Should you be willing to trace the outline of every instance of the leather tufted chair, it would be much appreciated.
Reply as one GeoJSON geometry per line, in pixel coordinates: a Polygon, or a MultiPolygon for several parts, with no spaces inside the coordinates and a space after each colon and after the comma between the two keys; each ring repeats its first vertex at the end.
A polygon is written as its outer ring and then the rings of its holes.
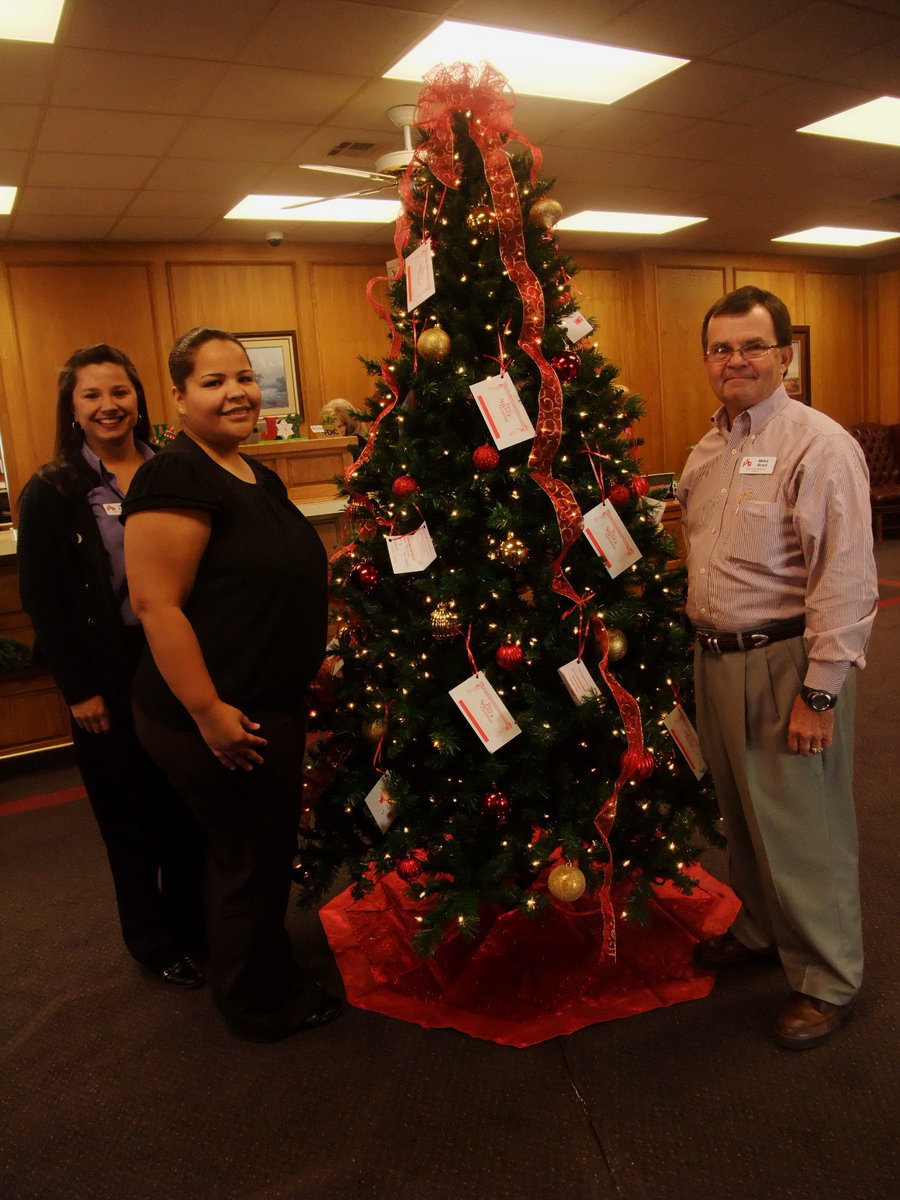
{"type": "Polygon", "coordinates": [[[849,431],[859,442],[865,456],[869,472],[873,525],[876,539],[880,540],[883,536],[884,516],[900,517],[900,424],[886,425],[864,422],[850,426],[849,431]]]}

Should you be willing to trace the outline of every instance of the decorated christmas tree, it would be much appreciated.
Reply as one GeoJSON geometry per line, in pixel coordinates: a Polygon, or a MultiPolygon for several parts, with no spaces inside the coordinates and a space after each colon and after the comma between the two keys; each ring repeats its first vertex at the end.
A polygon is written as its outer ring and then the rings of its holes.
{"type": "Polygon", "coordinates": [[[337,637],[314,692],[313,728],[320,729],[306,783],[314,817],[294,869],[309,899],[321,894],[340,867],[348,865],[360,897],[383,874],[396,872],[420,906],[418,949],[432,951],[449,930],[476,935],[484,913],[517,909],[536,916],[550,904],[574,904],[599,914],[607,946],[613,943],[614,919],[641,919],[654,884],[670,880],[687,892],[703,836],[715,839],[713,802],[663,721],[689,703],[688,639],[679,622],[682,574],[666,566],[676,552],[639,464],[641,400],[615,383],[617,372],[595,345],[603,334],[579,308],[574,267],[552,231],[563,210],[540,177],[540,152],[513,128],[511,95],[495,70],[458,64],[431,72],[417,107],[421,143],[400,187],[403,209],[396,228],[397,267],[384,315],[392,344],[385,360],[365,364],[377,381],[366,417],[372,424],[367,443],[343,481],[349,518],[346,536],[331,565],[337,637]]]}

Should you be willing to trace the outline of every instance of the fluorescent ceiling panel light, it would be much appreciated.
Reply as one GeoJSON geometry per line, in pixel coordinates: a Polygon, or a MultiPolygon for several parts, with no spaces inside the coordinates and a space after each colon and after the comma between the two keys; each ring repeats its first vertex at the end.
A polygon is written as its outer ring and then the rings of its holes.
{"type": "Polygon", "coordinates": [[[560,220],[554,228],[563,230],[660,235],[707,220],[705,217],[691,217],[672,215],[591,210],[585,210],[560,220]]]}
{"type": "Polygon", "coordinates": [[[900,237],[900,232],[842,227],[820,226],[771,239],[772,241],[843,246],[863,246],[900,237]]]}
{"type": "Polygon", "coordinates": [[[690,60],[596,44],[474,24],[447,21],[443,23],[385,73],[385,78],[421,81],[426,72],[439,63],[486,61],[503,73],[514,91],[521,94],[602,104],[612,103],[686,64],[690,60]]]}
{"type": "Polygon", "coordinates": [[[325,199],[318,197],[257,194],[249,194],[225,215],[225,219],[251,219],[362,223],[382,224],[395,221],[399,211],[399,202],[395,200],[381,200],[342,198],[325,199]],[[302,203],[305,207],[295,208],[285,207],[302,203]]]}
{"type": "Polygon", "coordinates": [[[6,215],[11,213],[16,199],[17,189],[15,186],[0,186],[0,215],[6,215]]]}
{"type": "Polygon", "coordinates": [[[17,40],[46,43],[54,43],[62,10],[65,0],[0,0],[0,40],[17,40]]]}
{"type": "Polygon", "coordinates": [[[801,132],[881,144],[900,146],[900,98],[884,96],[796,130],[801,132]]]}

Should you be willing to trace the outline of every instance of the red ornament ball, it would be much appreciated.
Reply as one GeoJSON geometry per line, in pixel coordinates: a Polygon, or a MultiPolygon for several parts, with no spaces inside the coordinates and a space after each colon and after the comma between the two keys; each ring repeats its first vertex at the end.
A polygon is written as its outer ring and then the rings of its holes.
{"type": "Polygon", "coordinates": [[[579,372],[581,364],[580,356],[575,351],[565,351],[552,357],[550,361],[550,365],[562,383],[570,382],[576,378],[579,372]]]}
{"type": "Polygon", "coordinates": [[[507,823],[510,813],[510,801],[507,795],[500,791],[495,791],[486,795],[481,802],[481,810],[484,816],[490,820],[498,827],[502,827],[507,823]]]}
{"type": "Polygon", "coordinates": [[[631,493],[625,485],[621,484],[616,484],[608,489],[607,496],[608,500],[616,507],[620,507],[631,500],[631,493]]]}
{"type": "Polygon", "coordinates": [[[378,585],[380,581],[380,574],[377,568],[370,563],[361,563],[354,567],[349,576],[350,580],[355,587],[365,594],[371,593],[378,585]]]}
{"type": "Polygon", "coordinates": [[[640,750],[630,747],[623,754],[620,761],[622,770],[627,772],[628,776],[636,781],[646,780],[654,771],[656,764],[655,759],[651,751],[644,749],[640,750]]]}
{"type": "Polygon", "coordinates": [[[479,471],[485,471],[494,469],[499,464],[500,456],[495,447],[489,444],[483,444],[475,449],[472,455],[472,459],[475,466],[479,471]]]}
{"type": "Polygon", "coordinates": [[[394,479],[392,486],[392,493],[397,499],[402,499],[414,494],[418,491],[418,485],[415,479],[407,474],[394,479]]]}
{"type": "Polygon", "coordinates": [[[399,861],[396,868],[397,875],[406,882],[412,882],[422,874],[427,855],[424,850],[417,849],[399,861]]]}
{"type": "Polygon", "coordinates": [[[520,646],[513,644],[503,644],[498,649],[496,653],[496,661],[499,666],[506,670],[513,670],[519,667],[523,660],[523,652],[520,646]]]}
{"type": "Polygon", "coordinates": [[[373,520],[366,520],[357,524],[356,528],[357,536],[360,541],[367,541],[371,540],[376,536],[378,529],[376,522],[373,520]]]}
{"type": "Polygon", "coordinates": [[[644,476],[638,475],[633,477],[630,483],[630,489],[635,498],[640,498],[647,494],[650,487],[648,479],[644,476]]]}

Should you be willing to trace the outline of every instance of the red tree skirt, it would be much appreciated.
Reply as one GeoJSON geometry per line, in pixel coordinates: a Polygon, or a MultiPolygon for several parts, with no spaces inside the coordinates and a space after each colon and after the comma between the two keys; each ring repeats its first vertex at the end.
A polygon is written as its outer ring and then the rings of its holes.
{"type": "MultiPolygon", "coordinates": [[[[689,875],[700,883],[688,897],[669,884],[658,889],[649,927],[618,921],[616,961],[602,956],[602,932],[599,913],[583,913],[560,904],[533,918],[514,912],[482,916],[482,933],[477,943],[451,936],[431,959],[418,957],[412,945],[422,907],[407,897],[407,886],[394,875],[385,876],[364,899],[354,902],[348,889],[324,906],[319,915],[343,978],[348,1000],[355,1006],[431,1028],[451,1028],[490,1041],[522,1048],[600,1022],[708,995],[715,975],[692,965],[692,950],[697,941],[730,926],[740,904],[729,888],[695,865],[689,875]]],[[[612,893],[619,911],[625,884],[612,893]]]]}

